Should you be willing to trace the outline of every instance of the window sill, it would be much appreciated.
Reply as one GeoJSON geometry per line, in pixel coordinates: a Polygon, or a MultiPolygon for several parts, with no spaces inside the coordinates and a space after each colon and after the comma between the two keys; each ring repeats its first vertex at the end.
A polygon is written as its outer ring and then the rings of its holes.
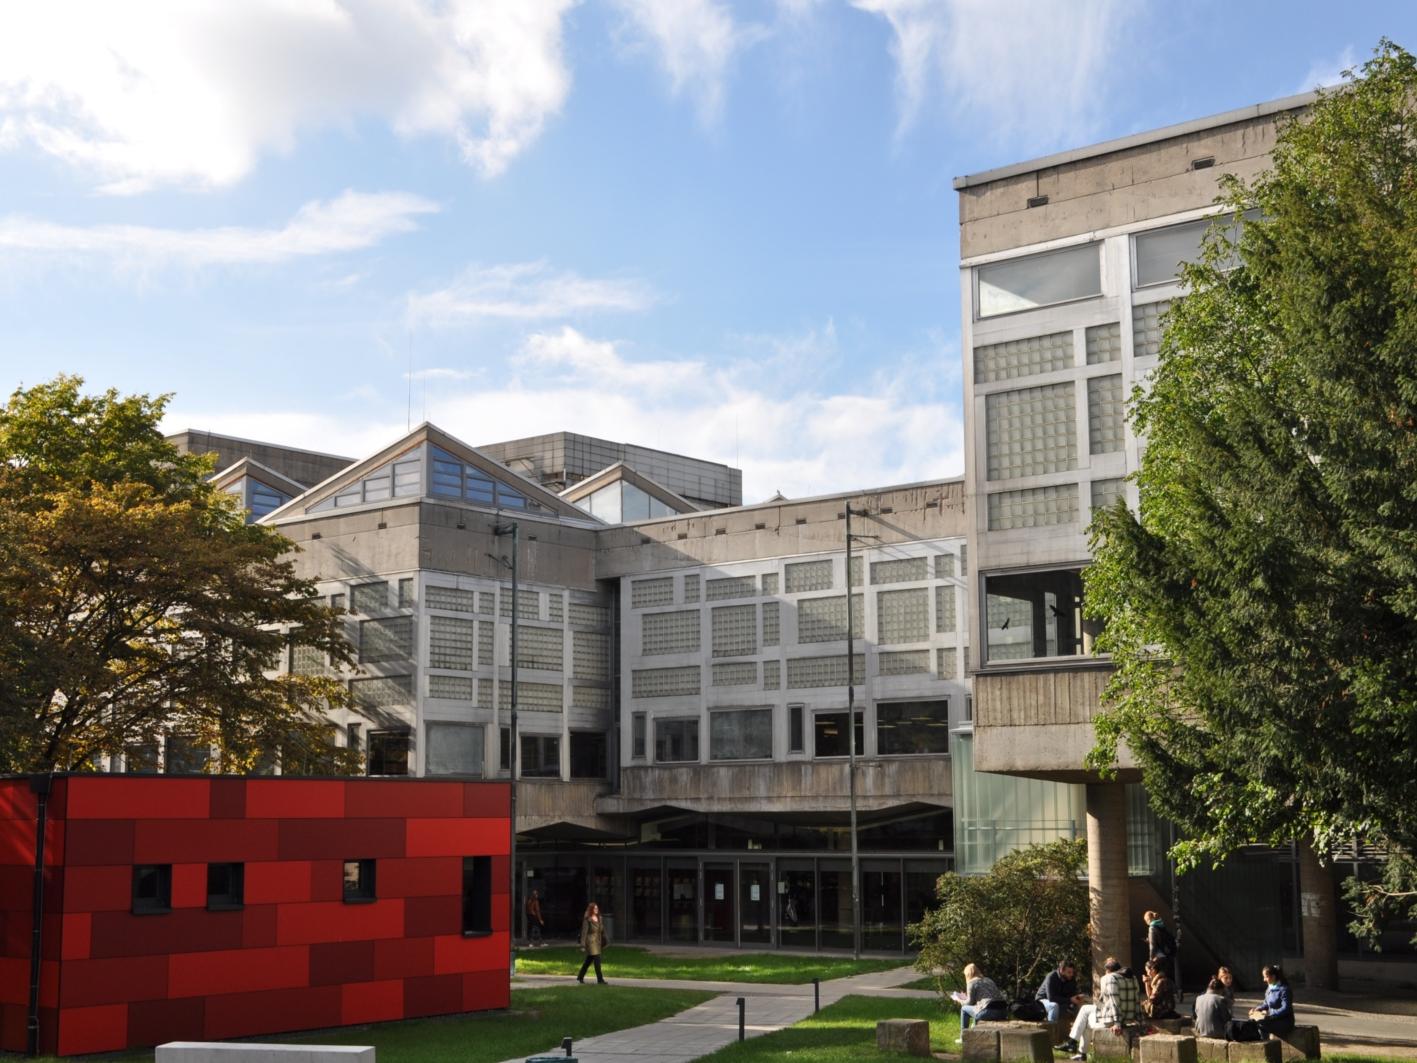
{"type": "Polygon", "coordinates": [[[172,910],[171,907],[156,907],[152,908],[131,908],[131,914],[135,916],[149,916],[171,914],[172,910]]]}
{"type": "Polygon", "coordinates": [[[377,901],[378,897],[354,897],[346,896],[342,899],[344,904],[371,904],[377,901]]]}
{"type": "Polygon", "coordinates": [[[245,909],[244,902],[208,902],[205,909],[212,912],[227,911],[240,911],[245,909]]]}
{"type": "Polygon", "coordinates": [[[474,930],[470,931],[466,930],[462,931],[462,938],[484,938],[492,936],[494,931],[490,930],[474,930]]]}

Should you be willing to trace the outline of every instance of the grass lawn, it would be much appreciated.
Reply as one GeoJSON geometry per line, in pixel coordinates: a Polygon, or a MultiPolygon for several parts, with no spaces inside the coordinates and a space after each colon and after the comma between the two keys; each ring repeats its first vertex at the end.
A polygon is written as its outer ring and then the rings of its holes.
{"type": "MultiPolygon", "coordinates": [[[[515,990],[510,1011],[413,1020],[317,1032],[259,1037],[252,1040],[288,1043],[353,1044],[375,1046],[379,1063],[489,1063],[546,1052],[567,1035],[579,1039],[658,1021],[712,998],[712,993],[690,990],[667,990],[610,986],[604,987],[558,987],[515,990]]],[[[155,1054],[151,1050],[86,1058],[123,1063],[151,1063],[155,1054]]],[[[57,1063],[52,1056],[41,1059],[57,1063]]]]}
{"type": "Polygon", "coordinates": [[[802,1022],[775,1033],[733,1044],[707,1057],[717,1063],[766,1063],[770,1061],[809,1060],[813,1063],[858,1063],[864,1061],[899,1063],[903,1057],[896,1053],[882,1053],[875,1050],[875,1026],[878,1020],[893,1018],[916,1018],[930,1020],[930,1042],[933,1051],[959,1051],[953,1040],[959,1036],[958,1010],[928,999],[848,996],[802,1022]]]}
{"type": "Polygon", "coordinates": [[[938,992],[940,987],[937,977],[930,975],[915,980],[898,987],[919,990],[925,990],[938,992]]]}
{"type": "MultiPolygon", "coordinates": [[[[824,981],[849,975],[894,969],[902,965],[902,959],[865,959],[857,962],[847,958],[774,954],[739,954],[678,956],[652,952],[641,948],[616,946],[605,951],[603,962],[606,978],[689,979],[787,984],[805,984],[818,977],[824,981]]],[[[518,951],[517,970],[519,974],[576,974],[583,959],[581,951],[574,947],[549,947],[540,949],[518,951]]]]}

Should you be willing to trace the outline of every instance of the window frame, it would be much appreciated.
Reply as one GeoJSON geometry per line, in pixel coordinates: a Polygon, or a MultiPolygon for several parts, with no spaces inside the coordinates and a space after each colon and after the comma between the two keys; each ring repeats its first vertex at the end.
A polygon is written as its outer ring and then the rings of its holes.
{"type": "Polygon", "coordinates": [[[1022,255],[1002,257],[970,267],[972,314],[973,321],[995,320],[1055,307],[1069,305],[1103,297],[1105,293],[1103,253],[1104,240],[1091,240],[1022,255]],[[992,267],[1071,253],[1087,247],[1093,251],[1097,267],[1097,292],[1016,309],[987,314],[981,313],[980,298],[981,271],[992,267]]]}
{"type": "Polygon", "coordinates": [[[701,730],[699,715],[676,715],[672,716],[656,717],[653,721],[653,730],[654,764],[693,764],[702,763],[701,730]],[[662,725],[692,726],[694,755],[690,757],[678,758],[665,758],[660,755],[660,741],[659,730],[662,725]]]}
{"type": "Polygon", "coordinates": [[[207,867],[207,891],[206,910],[211,911],[223,911],[240,910],[244,908],[244,862],[208,862],[207,867]],[[213,873],[218,869],[225,869],[227,876],[225,891],[213,891],[213,873]]]}
{"type": "Polygon", "coordinates": [[[130,907],[131,914],[139,916],[169,914],[172,910],[171,898],[172,886],[172,863],[163,864],[134,864],[132,869],[130,907]],[[150,873],[155,885],[152,896],[139,895],[140,880],[146,877],[150,873]]]}
{"type": "Polygon", "coordinates": [[[709,744],[708,757],[709,763],[749,763],[771,761],[773,757],[774,738],[773,729],[773,710],[771,706],[750,706],[732,707],[724,706],[710,709],[708,714],[709,722],[709,744]],[[767,738],[767,752],[748,756],[721,756],[716,753],[714,738],[714,723],[717,718],[733,715],[741,715],[753,713],[766,717],[768,721],[767,738]]]}
{"type": "Polygon", "coordinates": [[[488,937],[494,933],[493,918],[492,857],[487,855],[463,857],[461,896],[461,933],[464,938],[488,937]]]}
{"type": "MultiPolygon", "coordinates": [[[[825,717],[831,716],[846,717],[849,713],[845,707],[839,708],[824,708],[812,711],[812,749],[811,756],[813,760],[845,760],[851,756],[848,739],[842,752],[822,754],[818,749],[818,721],[825,717]]],[[[857,727],[859,731],[855,754],[857,758],[864,757],[865,733],[865,713],[859,706],[854,711],[857,727]]]]}
{"type": "Polygon", "coordinates": [[[377,902],[377,861],[372,858],[348,858],[343,861],[342,902],[346,904],[365,904],[377,902]],[[355,882],[351,885],[350,872],[352,866],[357,867],[355,882]]]}

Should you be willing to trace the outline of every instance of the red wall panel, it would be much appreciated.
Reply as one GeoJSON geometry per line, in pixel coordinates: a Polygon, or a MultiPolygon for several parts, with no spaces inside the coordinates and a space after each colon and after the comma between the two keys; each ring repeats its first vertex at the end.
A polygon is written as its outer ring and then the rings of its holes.
{"type": "Polygon", "coordinates": [[[334,902],[281,906],[278,913],[277,940],[280,945],[297,945],[317,942],[363,940],[396,937],[403,933],[405,900],[391,899],[365,904],[350,904],[334,902]]]}
{"type": "Polygon", "coordinates": [[[85,775],[65,778],[68,789],[68,820],[208,819],[209,815],[210,779],[153,776],[85,775]]]}
{"type": "Polygon", "coordinates": [[[509,826],[505,819],[478,819],[444,820],[412,819],[407,821],[407,857],[449,856],[506,853],[509,849],[509,826]]]}
{"type": "Polygon", "coordinates": [[[346,783],[346,816],[350,818],[370,818],[397,817],[402,819],[425,818],[462,818],[464,814],[464,784],[448,782],[406,782],[374,780],[359,780],[346,783]]]}
{"type": "Polygon", "coordinates": [[[247,779],[245,794],[245,815],[247,819],[322,818],[340,819],[344,817],[345,789],[346,783],[342,781],[267,779],[247,779]]]}
{"type": "Polygon", "coordinates": [[[121,1045],[127,1043],[128,1006],[120,1004],[103,1006],[64,1008],[57,1049],[60,1054],[80,1054],[104,1051],[116,1044],[121,1045]]]}
{"type": "Polygon", "coordinates": [[[205,1040],[217,1040],[294,1030],[324,1028],[338,1026],[341,1020],[341,986],[324,986],[256,992],[212,995],[205,999],[205,1040]]]}
{"type": "Polygon", "coordinates": [[[341,1024],[350,1025],[386,1021],[403,1018],[404,985],[401,979],[346,984],[341,987],[341,1024]]]}
{"type": "Polygon", "coordinates": [[[170,974],[170,996],[174,998],[292,988],[309,985],[309,949],[301,946],[258,949],[241,949],[201,953],[174,954],[168,958],[170,974]]]}
{"type": "Polygon", "coordinates": [[[303,902],[312,899],[311,888],[311,862],[306,859],[278,862],[253,862],[248,864],[245,870],[245,898],[247,904],[267,904],[287,902],[303,902]]]}

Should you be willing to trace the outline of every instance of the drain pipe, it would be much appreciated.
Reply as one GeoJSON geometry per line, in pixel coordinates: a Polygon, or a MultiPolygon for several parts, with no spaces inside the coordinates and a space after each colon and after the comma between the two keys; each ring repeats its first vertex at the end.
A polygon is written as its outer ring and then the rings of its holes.
{"type": "Polygon", "coordinates": [[[44,862],[48,812],[47,807],[53,781],[53,774],[30,777],[30,788],[37,798],[34,877],[32,911],[32,930],[29,995],[27,1022],[27,1056],[36,1057],[39,1052],[39,1002],[41,969],[42,925],[44,906],[44,862]]]}

